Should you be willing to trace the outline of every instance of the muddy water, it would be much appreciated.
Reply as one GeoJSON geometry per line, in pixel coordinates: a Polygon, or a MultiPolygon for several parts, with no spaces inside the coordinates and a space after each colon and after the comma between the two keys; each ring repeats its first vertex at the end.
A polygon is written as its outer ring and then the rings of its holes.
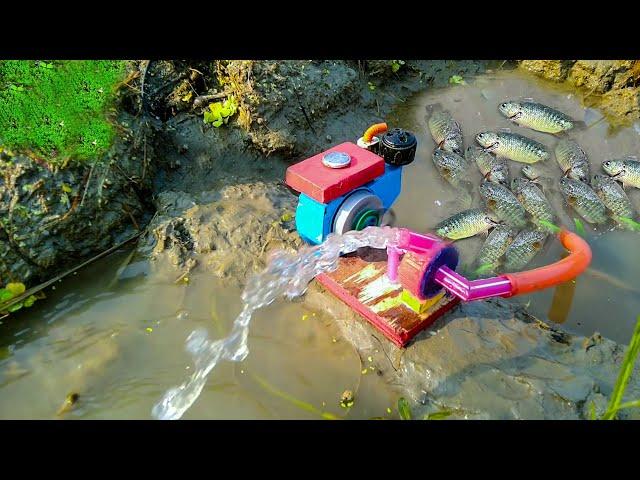
{"type": "MultiPolygon", "coordinates": [[[[153,406],[167,389],[182,381],[193,367],[190,356],[184,351],[184,341],[191,331],[205,326],[211,337],[224,337],[240,308],[240,288],[225,286],[208,274],[191,274],[189,282],[176,284],[170,270],[152,271],[146,262],[131,258],[125,250],[95,264],[46,292],[49,299],[6,319],[0,327],[0,418],[149,418],[153,406]],[[60,417],[55,416],[66,395],[73,392],[81,394],[76,407],[60,417]]],[[[249,339],[251,353],[243,363],[222,363],[209,380],[201,396],[182,418],[322,418],[323,413],[345,418],[397,417],[394,406],[398,394],[382,381],[368,358],[362,358],[342,336],[328,313],[303,301],[279,302],[255,314],[249,339]],[[355,403],[349,410],[339,406],[340,396],[346,388],[355,392],[355,403]]],[[[417,160],[405,170],[403,193],[395,207],[397,223],[423,232],[457,210],[456,195],[438,176],[431,162],[433,143],[426,129],[425,105],[437,102],[450,109],[462,125],[467,146],[479,130],[508,127],[553,147],[555,138],[514,126],[497,112],[497,105],[508,98],[532,97],[582,120],[586,113],[575,97],[515,72],[466,79],[469,85],[429,91],[406,100],[387,120],[393,125],[400,125],[417,133],[419,141],[417,160]]],[[[576,284],[526,297],[531,312],[542,318],[563,322],[564,328],[587,335],[597,332],[626,344],[636,313],[640,313],[639,274],[640,234],[623,231],[594,230],[587,226],[587,238],[594,251],[593,268],[599,272],[580,277],[576,284]]],[[[603,120],[586,131],[574,135],[590,156],[594,173],[603,158],[640,151],[640,138],[633,128],[611,132],[603,120]]],[[[549,242],[532,266],[558,260],[562,249],[556,242],[549,242]]],[[[482,239],[458,241],[464,263],[471,263],[482,239]]],[[[572,225],[572,214],[563,207],[558,190],[549,193],[563,224],[572,225]]],[[[560,171],[552,157],[544,168],[547,177],[559,178],[560,171]]],[[[632,201],[640,207],[640,192],[631,192],[632,201]]],[[[596,112],[587,112],[588,120],[598,119],[596,112]]],[[[480,182],[480,173],[474,171],[474,185],[480,182]]],[[[519,172],[520,165],[512,163],[512,174],[519,172]]],[[[474,203],[481,204],[476,192],[474,203]]]]}
{"type": "MultiPolygon", "coordinates": [[[[240,308],[240,288],[224,287],[207,275],[191,275],[188,284],[174,284],[168,272],[151,272],[146,262],[132,262],[122,270],[121,265],[130,259],[126,252],[120,252],[49,290],[47,302],[4,321],[0,328],[0,418],[150,418],[151,409],[167,389],[188,375],[193,362],[184,349],[185,338],[193,329],[206,327],[212,336],[225,336],[240,308]],[[76,407],[61,417],[55,416],[67,394],[72,392],[81,394],[76,407]]],[[[394,400],[393,394],[382,383],[365,359],[361,360],[351,345],[339,338],[339,333],[321,311],[308,309],[303,303],[281,302],[256,313],[249,340],[252,354],[241,364],[222,364],[211,378],[198,400],[183,418],[223,419],[228,418],[321,418],[322,413],[351,418],[385,417],[394,400]],[[340,396],[348,388],[356,394],[355,404],[348,410],[340,406],[340,396]],[[296,401],[312,405],[314,410],[296,401]]]]}
{"type": "MultiPolygon", "coordinates": [[[[640,153],[640,125],[613,131],[599,112],[584,108],[575,95],[550,83],[519,72],[499,72],[467,80],[467,84],[418,94],[398,107],[388,120],[392,124],[401,125],[417,134],[419,143],[416,161],[406,169],[401,197],[394,207],[398,224],[419,230],[431,228],[439,221],[462,209],[456,192],[439,176],[432,163],[431,156],[435,145],[428,131],[425,108],[429,104],[440,104],[451,112],[461,125],[466,146],[475,144],[474,135],[480,131],[506,128],[541,142],[553,152],[558,138],[515,125],[498,112],[497,107],[504,100],[529,98],[558,109],[578,120],[584,120],[590,128],[568,134],[584,148],[591,162],[591,173],[601,173],[602,160],[640,153]]],[[[562,323],[567,330],[589,336],[596,331],[618,342],[627,343],[640,310],[640,233],[614,229],[612,224],[595,229],[582,220],[586,230],[586,237],[593,251],[592,268],[573,284],[533,294],[523,300],[530,302],[530,311],[540,318],[562,323]]],[[[565,205],[557,182],[562,173],[553,155],[545,162],[535,164],[549,180],[544,182],[545,190],[562,224],[575,230],[574,218],[581,218],[565,205]]],[[[544,249],[527,268],[531,268],[559,260],[563,249],[556,240],[547,240],[544,249]]],[[[456,242],[462,253],[461,263],[471,264],[484,239],[472,238],[456,242]]],[[[482,206],[477,188],[481,180],[480,171],[472,164],[473,206],[482,206]]],[[[630,189],[629,196],[636,209],[640,208],[640,189],[630,189]]],[[[509,161],[511,177],[519,176],[522,164],[509,161]]]]}

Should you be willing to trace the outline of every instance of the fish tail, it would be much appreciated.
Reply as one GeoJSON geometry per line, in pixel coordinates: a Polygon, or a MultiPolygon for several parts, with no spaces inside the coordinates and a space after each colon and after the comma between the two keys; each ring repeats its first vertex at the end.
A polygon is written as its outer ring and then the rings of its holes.
{"type": "Polygon", "coordinates": [[[632,230],[636,231],[640,231],[640,223],[637,222],[630,218],[626,217],[614,216],[614,219],[618,222],[628,227],[632,230]]]}
{"type": "Polygon", "coordinates": [[[538,220],[537,223],[542,226],[544,227],[553,233],[559,233],[561,230],[561,228],[551,222],[544,220],[538,220]]]}
{"type": "Polygon", "coordinates": [[[479,276],[485,273],[492,272],[494,269],[495,265],[492,263],[487,263],[478,267],[473,273],[475,276],[479,276]]]}

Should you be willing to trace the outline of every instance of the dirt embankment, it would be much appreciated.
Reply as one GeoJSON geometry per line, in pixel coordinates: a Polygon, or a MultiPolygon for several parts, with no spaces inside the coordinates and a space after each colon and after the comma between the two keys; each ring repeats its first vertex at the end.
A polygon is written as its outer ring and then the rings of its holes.
{"type": "Polygon", "coordinates": [[[613,125],[628,125],[640,118],[640,60],[525,60],[520,62],[520,68],[552,81],[566,83],[569,87],[577,89],[582,96],[583,102],[589,106],[601,109],[613,125]]]}

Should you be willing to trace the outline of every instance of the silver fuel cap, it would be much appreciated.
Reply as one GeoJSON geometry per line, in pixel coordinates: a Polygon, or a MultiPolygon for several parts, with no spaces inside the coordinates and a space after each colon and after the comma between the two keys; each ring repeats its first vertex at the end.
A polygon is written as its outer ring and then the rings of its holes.
{"type": "Polygon", "coordinates": [[[334,151],[328,153],[324,155],[322,159],[322,163],[327,167],[336,169],[348,167],[351,163],[351,159],[350,155],[345,152],[334,151]]]}

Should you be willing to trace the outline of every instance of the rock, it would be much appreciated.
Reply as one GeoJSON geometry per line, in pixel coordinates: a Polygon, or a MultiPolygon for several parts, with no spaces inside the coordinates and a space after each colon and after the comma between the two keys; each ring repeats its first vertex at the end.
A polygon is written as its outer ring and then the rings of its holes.
{"type": "Polygon", "coordinates": [[[574,61],[544,60],[524,60],[519,63],[520,68],[531,72],[541,77],[558,82],[566,80],[567,84],[579,90],[590,107],[600,109],[613,126],[629,125],[640,117],[640,60],[580,60],[574,61]]]}
{"type": "Polygon", "coordinates": [[[598,60],[578,60],[572,67],[568,76],[569,81],[577,87],[584,87],[586,90],[597,93],[603,93],[615,88],[622,88],[626,86],[626,81],[629,77],[629,71],[635,62],[628,60],[624,61],[598,60]]]}
{"type": "Polygon", "coordinates": [[[554,60],[524,60],[520,62],[519,67],[546,79],[558,82],[566,80],[570,69],[574,61],[554,60]]]}

